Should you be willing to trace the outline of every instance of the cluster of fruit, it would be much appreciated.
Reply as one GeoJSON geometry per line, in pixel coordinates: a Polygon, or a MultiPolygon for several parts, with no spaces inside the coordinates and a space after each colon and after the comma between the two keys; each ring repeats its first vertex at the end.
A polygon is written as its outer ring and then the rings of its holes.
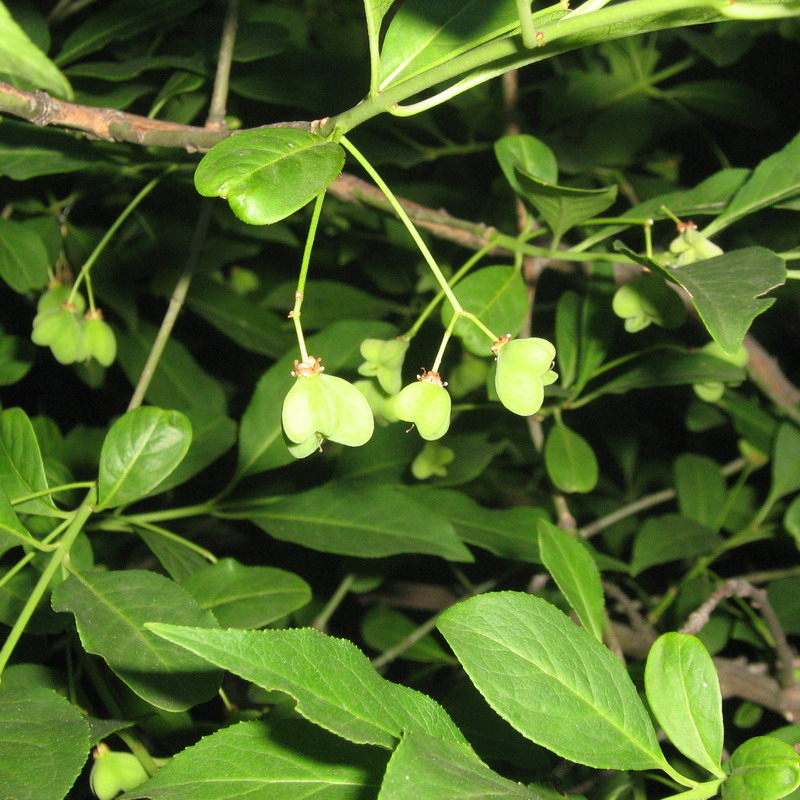
{"type": "Polygon", "coordinates": [[[37,314],[33,322],[32,341],[37,345],[49,347],[57,361],[62,365],[94,359],[103,366],[110,366],[116,358],[117,346],[113,329],[104,321],[102,311],[97,308],[86,310],[86,301],[80,293],[74,292],[61,283],[53,283],[41,296],[37,305],[37,314]]]}
{"type": "MultiPolygon", "coordinates": [[[[389,340],[367,339],[360,346],[365,361],[359,369],[360,374],[375,377],[388,397],[381,395],[374,386],[362,393],[358,387],[340,378],[324,374],[319,359],[312,357],[296,362],[293,374],[296,380],[285,398],[282,411],[283,428],[291,451],[298,458],[310,455],[326,439],[352,446],[362,445],[372,436],[375,414],[387,421],[401,420],[414,424],[423,440],[439,440],[449,429],[452,403],[446,382],[437,371],[423,369],[414,382],[402,387],[401,369],[409,343],[399,339],[389,340]]],[[[512,412],[526,416],[536,413],[542,406],[545,386],[554,382],[558,377],[552,369],[555,349],[551,343],[541,338],[514,339],[504,335],[492,347],[497,359],[495,389],[502,404],[512,412]]]]}

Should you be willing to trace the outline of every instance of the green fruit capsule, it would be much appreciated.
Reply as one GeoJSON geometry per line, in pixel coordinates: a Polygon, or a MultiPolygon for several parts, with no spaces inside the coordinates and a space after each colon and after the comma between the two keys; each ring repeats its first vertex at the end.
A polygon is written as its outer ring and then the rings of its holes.
{"type": "Polygon", "coordinates": [[[670,329],[679,327],[684,321],[687,313],[684,305],[680,298],[667,284],[662,278],[651,274],[643,274],[618,289],[612,301],[612,308],[615,314],[625,320],[625,329],[632,333],[644,329],[651,323],[670,329]]]}
{"type": "Polygon", "coordinates": [[[435,440],[440,438],[448,431],[450,423],[451,399],[440,376],[437,372],[423,370],[418,378],[418,382],[405,386],[394,399],[393,408],[394,412],[399,419],[415,425],[421,437],[427,440],[435,440]]]}
{"type": "Polygon", "coordinates": [[[147,780],[149,776],[137,758],[132,753],[111,751],[104,745],[96,749],[95,759],[90,775],[90,787],[99,800],[111,800],[122,792],[133,790],[147,780]]]}
{"type": "Polygon", "coordinates": [[[418,480],[424,480],[432,476],[444,477],[447,473],[447,466],[455,459],[455,453],[452,449],[437,442],[427,442],[411,464],[412,475],[418,480]]]}
{"type": "Polygon", "coordinates": [[[103,366],[108,367],[113,363],[116,357],[117,347],[114,331],[102,318],[101,312],[97,309],[94,316],[87,313],[83,331],[83,340],[87,359],[93,357],[103,366]]]}
{"type": "Polygon", "coordinates": [[[495,376],[495,388],[499,399],[506,408],[514,413],[524,416],[535,414],[541,408],[544,398],[544,386],[553,383],[558,377],[551,369],[555,355],[555,348],[549,341],[539,338],[524,339],[507,341],[497,348],[497,364],[495,376]]]}
{"type": "MultiPolygon", "coordinates": [[[[71,292],[71,288],[55,281],[40,297],[37,304],[37,312],[41,313],[48,310],[58,308],[65,304],[70,298],[71,292]]],[[[78,313],[84,313],[86,302],[84,298],[80,293],[76,292],[71,301],[71,309],[78,313]]]]}
{"type": "Polygon", "coordinates": [[[389,394],[395,394],[399,392],[402,384],[401,370],[410,342],[399,339],[386,340],[374,339],[366,339],[361,342],[360,350],[365,362],[360,365],[358,369],[359,374],[370,377],[376,377],[382,388],[389,394]]]}
{"type": "Polygon", "coordinates": [[[85,359],[85,350],[83,340],[83,320],[70,310],[62,306],[42,312],[36,316],[31,337],[34,344],[45,346],[49,346],[56,360],[65,365],[85,359]]]}

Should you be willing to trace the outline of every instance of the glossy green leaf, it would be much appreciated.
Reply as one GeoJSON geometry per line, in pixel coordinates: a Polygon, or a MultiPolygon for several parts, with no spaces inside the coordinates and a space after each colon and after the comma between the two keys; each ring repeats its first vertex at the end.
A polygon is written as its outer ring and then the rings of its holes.
{"type": "Polygon", "coordinates": [[[31,40],[25,32],[12,17],[4,4],[0,2],[0,76],[25,90],[40,89],[61,98],[69,100],[73,99],[73,92],[68,80],[55,65],[31,40]]]}
{"type": "Polygon", "coordinates": [[[790,423],[782,423],[778,427],[774,442],[772,457],[772,481],[770,489],[770,497],[774,500],[800,489],[800,431],[790,423]]]}
{"type": "MultiPolygon", "coordinates": [[[[21,408],[10,408],[0,412],[0,483],[12,503],[18,498],[46,490],[48,486],[38,442],[31,421],[21,408]]],[[[14,506],[18,512],[50,516],[56,516],[55,506],[49,494],[14,506]]]]}
{"type": "Polygon", "coordinates": [[[782,149],[763,160],[753,171],[749,178],[735,194],[723,212],[702,230],[702,234],[709,237],[745,216],[772,205],[800,193],[800,134],[798,134],[782,149]]]}
{"type": "Polygon", "coordinates": [[[723,800],[779,800],[797,789],[800,784],[800,755],[788,744],[770,736],[758,736],[744,742],[733,753],[727,766],[730,775],[722,785],[721,796],[723,800]]]}
{"type": "Polygon", "coordinates": [[[423,733],[407,733],[396,748],[388,764],[378,800],[475,800],[479,798],[495,800],[543,800],[543,796],[534,789],[503,777],[492,770],[482,761],[469,746],[432,737],[423,733]]]}
{"type": "Polygon", "coordinates": [[[34,539],[20,521],[11,504],[7,494],[0,484],[0,555],[13,547],[31,543],[34,539]]]}
{"type": "Polygon", "coordinates": [[[643,389],[664,386],[690,384],[713,380],[725,383],[739,383],[747,377],[744,370],[730,363],[701,352],[690,352],[675,348],[664,348],[658,350],[642,351],[638,357],[629,362],[633,365],[597,389],[597,394],[623,394],[635,389],[643,389]]]}
{"type": "Polygon", "coordinates": [[[81,711],[56,692],[40,686],[14,688],[3,683],[0,693],[0,792],[3,796],[17,800],[62,800],[70,790],[85,764],[89,750],[89,728],[81,711]]]}
{"type": "Polygon", "coordinates": [[[616,656],[552,605],[538,597],[516,592],[500,592],[477,596],[449,608],[439,617],[438,626],[474,684],[496,711],[526,737],[569,760],[597,768],[624,769],[660,768],[666,765],[649,718],[623,665],[616,656]]]}
{"type": "Polygon", "coordinates": [[[221,679],[220,671],[209,667],[205,660],[186,653],[184,649],[164,641],[143,627],[145,622],[156,621],[193,625],[205,629],[219,626],[212,613],[201,608],[187,591],[165,577],[144,570],[125,570],[71,575],[53,591],[52,604],[55,611],[70,611],[74,616],[83,647],[89,652],[101,656],[120,679],[147,702],[167,711],[182,711],[208,699],[218,691],[221,679]]]}
{"type": "Polygon", "coordinates": [[[248,515],[252,522],[275,538],[296,543],[317,550],[361,557],[380,557],[402,553],[425,553],[457,561],[473,561],[472,556],[457,537],[451,525],[441,516],[428,512],[401,489],[383,485],[342,482],[330,482],[324,486],[280,499],[248,515]],[[425,525],[418,524],[424,517],[425,525]]]}
{"type": "Polygon", "coordinates": [[[133,502],[145,496],[158,486],[177,467],[188,451],[192,435],[191,424],[186,416],[176,411],[168,411],[152,407],[136,408],[125,414],[111,427],[101,450],[98,485],[98,509],[118,506],[133,502]]]}
{"type": "Polygon", "coordinates": [[[260,800],[358,800],[377,791],[386,759],[384,753],[373,748],[358,747],[301,720],[271,718],[269,720],[244,722],[215,732],[177,754],[146,783],[127,795],[131,797],[146,797],[152,800],[231,800],[244,797],[260,800]]]}
{"type": "Polygon", "coordinates": [[[297,575],[278,568],[255,566],[246,566],[231,558],[225,558],[196,572],[182,581],[182,585],[195,599],[202,608],[210,610],[224,628],[260,628],[305,606],[311,600],[311,587],[297,575]]]}
{"type": "Polygon", "coordinates": [[[667,514],[662,516],[648,518],[635,538],[631,563],[631,571],[634,576],[653,566],[707,554],[713,551],[723,543],[722,538],[694,520],[675,514],[667,514]]]}
{"type": "Polygon", "coordinates": [[[604,599],[601,578],[597,565],[587,548],[567,533],[544,519],[537,521],[539,550],[542,562],[553,578],[585,629],[602,643],[603,637],[604,613],[604,599]]]}
{"type": "Polygon", "coordinates": [[[555,156],[550,148],[536,137],[526,134],[517,134],[503,137],[495,142],[494,149],[495,155],[506,179],[517,194],[523,194],[516,172],[517,169],[542,181],[552,184],[557,183],[558,173],[558,168],[555,156]]]}
{"type": "Polygon", "coordinates": [[[555,486],[561,491],[570,493],[575,492],[585,493],[594,490],[599,478],[599,466],[592,447],[587,440],[563,424],[555,424],[548,433],[544,450],[545,465],[549,476],[555,486]]]}
{"type": "Polygon", "coordinates": [[[678,456],[673,466],[679,511],[683,515],[711,529],[715,529],[720,523],[720,512],[724,506],[727,492],[725,479],[718,464],[711,458],[687,452],[678,456]]]}
{"type": "Polygon", "coordinates": [[[725,775],[721,768],[723,737],[722,701],[719,682],[713,660],[700,640],[693,636],[672,632],[660,636],[653,645],[648,655],[645,672],[645,685],[648,703],[657,721],[675,747],[686,756],[719,778],[725,775]]]}
{"type": "MultiPolygon", "coordinates": [[[[399,611],[380,605],[369,610],[361,620],[361,634],[365,643],[374,650],[382,652],[393,648],[417,630],[418,624],[408,616],[399,611]]],[[[446,652],[432,634],[426,634],[401,653],[400,658],[423,663],[454,664],[454,658],[446,652]]]]}
{"type": "MultiPolygon", "coordinates": [[[[528,294],[520,272],[509,266],[489,266],[472,273],[456,285],[455,293],[459,301],[466,310],[474,314],[497,336],[509,334],[516,336],[522,327],[528,308],[528,294]]],[[[468,320],[460,319],[455,325],[454,334],[460,338],[468,351],[479,356],[490,356],[492,343],[484,333],[468,320]]],[[[449,325],[454,310],[448,300],[442,304],[441,316],[443,325],[449,325]]]]}
{"type": "Polygon", "coordinates": [[[557,185],[544,181],[517,168],[517,178],[522,196],[526,200],[539,212],[556,239],[560,240],[564,234],[573,227],[603,212],[616,201],[618,187],[614,185],[595,190],[579,189],[557,185]]]}
{"type": "Polygon", "coordinates": [[[243,132],[226,138],[204,156],[195,173],[195,185],[201,196],[226,198],[237,217],[250,224],[261,225],[277,222],[296,211],[319,195],[338,175],[344,163],[344,152],[341,146],[309,132],[290,128],[270,128],[243,132]]]}
{"type": "MultiPolygon", "coordinates": [[[[13,220],[0,218],[0,277],[16,292],[22,294],[30,290],[38,290],[44,288],[48,280],[48,269],[52,266],[44,242],[28,227],[13,220]]],[[[4,7],[0,3],[0,10],[4,7]]]]}
{"type": "Polygon", "coordinates": [[[463,742],[463,737],[447,715],[435,701],[423,694],[381,678],[363,654],[351,642],[331,637],[313,629],[270,631],[207,630],[173,625],[156,624],[149,627],[154,633],[265,689],[282,691],[296,700],[296,711],[310,721],[352,742],[392,748],[405,731],[420,731],[445,740],[463,742]]]}
{"type": "Polygon", "coordinates": [[[380,89],[384,90],[389,86],[411,77],[442,62],[447,61],[468,50],[517,28],[519,22],[515,0],[438,0],[434,6],[425,0],[408,0],[393,18],[386,32],[380,58],[380,89]]]}
{"type": "MultiPolygon", "coordinates": [[[[295,380],[291,375],[293,360],[299,358],[299,353],[289,352],[263,374],[256,386],[251,400],[243,415],[239,432],[238,478],[275,468],[293,462],[294,458],[287,449],[284,441],[281,422],[281,412],[284,398],[295,380]]],[[[387,323],[376,321],[342,321],[307,339],[308,352],[323,359],[323,366],[332,373],[347,369],[355,369],[361,361],[360,344],[365,338],[389,338],[396,334],[396,329],[387,323]]]]}

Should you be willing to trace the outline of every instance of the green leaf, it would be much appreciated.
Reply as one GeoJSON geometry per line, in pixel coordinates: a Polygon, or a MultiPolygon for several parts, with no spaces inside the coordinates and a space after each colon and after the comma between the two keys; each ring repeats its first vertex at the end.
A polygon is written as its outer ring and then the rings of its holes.
{"type": "Polygon", "coordinates": [[[56,611],[68,611],[74,614],[82,645],[88,652],[101,656],[118,677],[147,702],[166,711],[182,711],[211,698],[221,685],[221,671],[210,668],[206,660],[187,654],[183,648],[167,643],[144,627],[145,622],[158,621],[199,626],[204,629],[219,626],[212,613],[201,608],[186,590],[165,577],[144,570],[125,570],[86,574],[74,573],[54,590],[51,603],[56,611]]]}
{"type": "Polygon", "coordinates": [[[152,552],[172,579],[180,583],[194,573],[207,566],[208,562],[205,558],[182,542],[143,528],[136,531],[138,535],[152,552]]]}
{"type": "Polygon", "coordinates": [[[66,78],[55,65],[30,39],[25,32],[12,18],[4,4],[0,2],[0,76],[25,90],[41,89],[63,99],[73,100],[72,88],[66,78]]]}
{"type": "MultiPolygon", "coordinates": [[[[0,276],[16,293],[23,294],[31,290],[39,290],[46,286],[48,279],[48,270],[51,265],[44,242],[27,225],[0,217],[0,276]]],[[[0,4],[0,10],[4,7],[0,4]]]]}
{"type": "Polygon", "coordinates": [[[723,744],[722,698],[714,662],[703,644],[694,636],[672,632],[660,636],[653,645],[648,655],[645,672],[645,685],[648,703],[659,724],[672,743],[684,755],[706,769],[718,778],[726,776],[720,766],[723,744]]]}
{"type": "Polygon", "coordinates": [[[87,16],[84,22],[67,37],[56,59],[57,64],[63,65],[75,61],[101,49],[113,42],[124,41],[154,28],[160,33],[164,33],[173,23],[197,9],[201,4],[201,0],[177,0],[166,5],[160,0],[116,0],[87,16]]]}
{"type": "Polygon", "coordinates": [[[195,185],[201,196],[226,198],[237,217],[250,224],[263,225],[280,221],[313,200],[337,177],[344,163],[344,152],[341,146],[309,132],[290,128],[271,128],[241,132],[223,140],[203,157],[195,173],[195,185]]]}
{"type": "Polygon", "coordinates": [[[775,500],[800,489],[800,431],[790,423],[782,423],[778,427],[774,442],[772,457],[772,481],[770,489],[770,497],[775,500]]]}
{"type": "Polygon", "coordinates": [[[283,617],[304,606],[311,600],[311,587],[298,576],[284,570],[270,567],[246,566],[231,558],[224,558],[214,564],[205,567],[183,580],[182,585],[197,601],[202,608],[210,610],[223,627],[250,628],[260,628],[283,617]]]}
{"type": "Polygon", "coordinates": [[[0,690],[0,783],[2,796],[19,800],[61,800],[66,796],[85,764],[90,745],[88,725],[80,711],[55,691],[38,686],[13,688],[4,684],[0,690]]]}
{"type": "MultiPolygon", "coordinates": [[[[361,634],[366,644],[375,651],[382,652],[394,647],[418,629],[418,624],[401,612],[382,606],[375,606],[361,619],[361,634]]],[[[455,662],[452,656],[444,650],[436,639],[430,634],[426,634],[401,653],[401,658],[422,663],[445,664],[453,665],[455,662]]]]}
{"type": "Polygon", "coordinates": [[[358,747],[303,721],[272,718],[268,720],[244,722],[215,732],[177,754],[148,781],[125,797],[146,797],[152,800],[229,800],[246,797],[256,800],[359,800],[378,791],[386,755],[373,748],[358,747]]]}
{"type": "Polygon", "coordinates": [[[558,176],[558,168],[555,156],[550,148],[543,142],[535,137],[525,134],[518,134],[503,137],[495,142],[494,149],[495,155],[506,179],[517,195],[523,193],[516,173],[516,169],[547,183],[556,184],[558,176]]]}
{"type": "Polygon", "coordinates": [[[265,689],[284,692],[296,700],[296,711],[310,721],[352,742],[392,748],[406,731],[420,731],[445,740],[463,742],[463,737],[442,708],[432,699],[407,687],[392,683],[380,677],[363,654],[351,642],[331,637],[313,629],[270,631],[207,630],[173,625],[154,624],[149,627],[154,633],[265,689]]]}
{"type": "Polygon", "coordinates": [[[34,541],[32,536],[22,524],[17,516],[3,487],[0,484],[0,555],[13,547],[30,544],[34,541]]]}
{"type": "Polygon", "coordinates": [[[448,434],[446,441],[447,445],[454,453],[453,461],[447,465],[447,471],[445,475],[431,477],[428,482],[430,485],[443,486],[452,486],[466,483],[478,477],[484,472],[495,457],[507,447],[507,441],[490,441],[487,432],[448,434]]]}
{"type": "Polygon", "coordinates": [[[469,746],[432,737],[422,733],[407,733],[395,750],[388,764],[378,800],[474,800],[478,798],[497,800],[542,800],[543,796],[535,790],[501,776],[484,764],[469,746]]]}
{"type": "Polygon", "coordinates": [[[191,442],[192,432],[188,418],[179,412],[149,407],[130,410],[113,424],[103,444],[100,457],[97,510],[132,503],[147,495],[172,473],[187,453],[191,442]]]}
{"type": "Polygon", "coordinates": [[[440,616],[438,626],[471,679],[495,711],[528,738],[567,759],[596,768],[625,769],[662,768],[666,763],[657,743],[652,724],[623,665],[611,651],[541,598],[512,591],[479,595],[449,608],[440,616]]]}
{"type": "Polygon", "coordinates": [[[724,506],[727,492],[725,479],[717,462],[708,457],[686,452],[678,456],[673,466],[679,511],[682,516],[687,517],[711,529],[717,528],[720,523],[720,511],[724,506]]]}
{"type": "Polygon", "coordinates": [[[12,385],[22,380],[31,368],[33,361],[35,349],[30,342],[19,337],[5,334],[0,326],[0,386],[12,385]]]}
{"type": "MultiPolygon", "coordinates": [[[[528,295],[520,272],[509,266],[489,266],[472,273],[456,285],[455,293],[459,301],[466,310],[474,314],[497,336],[509,334],[515,337],[522,327],[528,308],[528,295]]],[[[460,338],[468,351],[478,356],[490,356],[492,341],[468,319],[458,319],[453,333],[460,338]]],[[[449,325],[453,314],[453,306],[446,300],[442,305],[441,317],[444,325],[449,325]]]]}
{"type": "Polygon", "coordinates": [[[749,247],[719,256],[678,267],[661,266],[669,278],[685,288],[708,331],[724,350],[732,355],[738,350],[753,320],[765,311],[775,302],[774,298],[761,298],[765,293],[783,284],[786,279],[785,263],[777,254],[762,247],[749,247]]]}
{"type": "Polygon", "coordinates": [[[427,70],[485,42],[512,31],[520,25],[515,0],[438,0],[434,5],[426,0],[407,0],[393,18],[386,32],[380,58],[380,89],[384,90],[389,86],[427,70]]]}
{"type": "MultiPolygon", "coordinates": [[[[12,502],[21,497],[47,490],[48,486],[38,442],[31,422],[23,410],[19,408],[11,408],[0,412],[0,484],[12,502]]],[[[14,506],[18,512],[48,516],[56,516],[56,509],[51,497],[47,495],[31,500],[14,506]]]]}
{"type": "Polygon", "coordinates": [[[537,178],[517,168],[517,178],[522,195],[541,215],[550,229],[555,239],[560,240],[566,232],[575,226],[601,213],[612,205],[616,199],[618,187],[614,185],[595,190],[581,189],[555,185],[537,178]]]}
{"type": "MultiPolygon", "coordinates": [[[[299,357],[299,353],[289,352],[266,372],[258,381],[251,400],[243,415],[239,431],[239,453],[237,479],[288,464],[295,460],[284,443],[281,421],[281,412],[284,398],[295,380],[291,375],[293,360],[299,357]]],[[[396,329],[387,323],[376,321],[342,321],[333,325],[307,340],[308,353],[323,359],[323,364],[330,374],[348,368],[355,369],[361,361],[360,344],[365,338],[390,338],[396,334],[396,329]]]]}
{"type": "Polygon", "coordinates": [[[781,150],[764,159],[753,171],[750,177],[741,187],[721,214],[701,231],[704,236],[709,237],[745,216],[772,205],[800,193],[800,134],[798,134],[781,150]]]}
{"type": "Polygon", "coordinates": [[[548,433],[544,451],[545,464],[550,478],[559,490],[570,493],[575,492],[585,493],[594,490],[599,478],[599,467],[592,447],[583,437],[562,424],[556,424],[548,433]]]}
{"type": "Polygon", "coordinates": [[[604,599],[600,573],[592,556],[586,547],[567,533],[544,519],[539,519],[538,524],[538,534],[539,550],[542,562],[554,579],[558,587],[577,615],[583,627],[602,643],[603,637],[604,613],[604,599]]]}
{"type": "Polygon", "coordinates": [[[631,572],[634,576],[653,566],[683,559],[689,559],[712,552],[723,543],[722,538],[694,520],[675,514],[669,514],[659,517],[649,517],[635,538],[631,563],[631,572]]]}
{"type": "Polygon", "coordinates": [[[740,383],[747,377],[744,370],[730,363],[701,352],[691,352],[669,347],[656,350],[642,351],[632,361],[633,366],[597,389],[597,394],[624,394],[632,390],[674,385],[692,384],[707,381],[718,381],[724,383],[740,383]]]}
{"type": "Polygon", "coordinates": [[[560,297],[556,308],[555,341],[559,377],[562,386],[567,389],[576,381],[580,351],[580,325],[583,300],[577,293],[567,290],[560,297]]]}
{"type": "Polygon", "coordinates": [[[800,756],[791,746],[780,740],[769,736],[758,736],[746,741],[734,751],[727,766],[730,774],[722,785],[721,797],[725,800],[779,800],[797,789],[800,784],[800,756]]]}
{"type": "Polygon", "coordinates": [[[404,553],[425,553],[456,561],[473,561],[470,552],[458,539],[451,525],[441,516],[426,510],[402,489],[384,485],[343,482],[330,482],[324,486],[280,499],[247,516],[252,522],[275,538],[296,543],[317,550],[361,557],[380,557],[404,553]],[[418,524],[424,517],[425,525],[418,524]]]}

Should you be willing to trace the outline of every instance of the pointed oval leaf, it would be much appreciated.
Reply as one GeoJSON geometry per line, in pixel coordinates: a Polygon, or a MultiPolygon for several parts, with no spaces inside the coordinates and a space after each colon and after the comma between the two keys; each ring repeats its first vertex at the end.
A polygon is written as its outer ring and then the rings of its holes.
{"type": "Polygon", "coordinates": [[[360,650],[349,641],[328,636],[314,629],[262,631],[212,630],[173,625],[155,624],[148,626],[156,634],[265,689],[282,691],[297,700],[296,711],[310,721],[352,742],[392,748],[405,731],[421,731],[446,740],[464,742],[463,736],[443,709],[431,698],[412,689],[387,681],[378,674],[360,650]]]}
{"type": "Polygon", "coordinates": [[[667,514],[659,517],[651,517],[646,521],[637,534],[634,543],[631,562],[631,574],[635,576],[649,567],[682,559],[687,559],[712,552],[724,542],[721,537],[704,526],[689,518],[676,514],[667,514]]]}
{"type": "Polygon", "coordinates": [[[708,457],[687,452],[680,455],[675,461],[673,469],[679,510],[681,514],[711,529],[715,529],[721,521],[720,511],[724,506],[727,491],[725,479],[717,462],[708,457]]]}
{"type": "Polygon", "coordinates": [[[494,146],[495,155],[506,179],[517,194],[522,194],[516,174],[516,168],[547,183],[556,184],[558,176],[558,170],[556,158],[551,149],[543,142],[537,138],[527,134],[518,134],[503,137],[496,142],[494,146]]]}
{"type": "Polygon", "coordinates": [[[599,478],[599,467],[594,451],[586,440],[578,434],[562,424],[556,424],[548,434],[544,452],[545,463],[548,474],[557,488],[565,492],[589,492],[594,489],[599,478]]]}
{"type": "Polygon", "coordinates": [[[148,407],[134,409],[124,415],[112,425],[101,450],[98,485],[98,509],[113,507],[133,502],[143,497],[158,486],[180,463],[188,451],[192,436],[191,425],[185,415],[179,412],[148,407]]]}
{"type": "Polygon", "coordinates": [[[144,628],[144,622],[158,621],[193,625],[203,628],[219,627],[211,612],[201,608],[187,591],[169,579],[143,569],[72,575],[54,590],[51,603],[56,611],[68,611],[74,615],[82,644],[88,652],[101,656],[120,679],[147,702],[168,711],[182,711],[208,699],[216,693],[221,681],[221,672],[210,667],[205,659],[189,654],[182,648],[167,642],[144,628]]]}
{"type": "Polygon", "coordinates": [[[538,519],[539,552],[544,565],[551,574],[585,629],[591,633],[597,640],[602,642],[604,611],[604,600],[600,573],[596,564],[587,548],[567,533],[546,520],[538,519]]]}
{"type": "Polygon", "coordinates": [[[227,198],[233,213],[247,223],[257,225],[271,224],[285,218],[315,198],[337,177],[344,163],[344,152],[341,146],[306,131],[286,128],[271,128],[241,132],[223,140],[204,156],[195,173],[195,187],[202,196],[227,198]]]}
{"type": "Polygon", "coordinates": [[[585,631],[570,621],[561,611],[540,598],[518,592],[501,592],[477,596],[451,607],[440,616],[438,626],[471,679],[495,711],[526,737],[567,759],[596,768],[627,769],[662,768],[665,764],[650,719],[623,665],[616,656],[585,631]]]}
{"type": "Polygon", "coordinates": [[[670,740],[684,755],[697,763],[719,778],[725,775],[721,767],[723,740],[722,702],[718,676],[712,659],[704,645],[694,636],[672,632],[660,636],[653,645],[648,656],[645,671],[645,688],[649,705],[658,722],[670,740]]]}
{"type": "Polygon", "coordinates": [[[284,570],[270,567],[246,566],[231,558],[225,558],[192,574],[182,582],[183,587],[189,591],[202,608],[210,610],[223,627],[259,628],[277,620],[306,605],[311,600],[311,590],[308,584],[300,577],[284,570]]]}
{"type": "Polygon", "coordinates": [[[380,783],[386,759],[383,752],[374,748],[364,748],[345,741],[302,720],[272,718],[268,720],[243,722],[220,730],[180,752],[161,767],[154,777],[125,796],[148,798],[152,800],[229,800],[246,797],[256,800],[355,800],[373,795],[380,783]]]}

